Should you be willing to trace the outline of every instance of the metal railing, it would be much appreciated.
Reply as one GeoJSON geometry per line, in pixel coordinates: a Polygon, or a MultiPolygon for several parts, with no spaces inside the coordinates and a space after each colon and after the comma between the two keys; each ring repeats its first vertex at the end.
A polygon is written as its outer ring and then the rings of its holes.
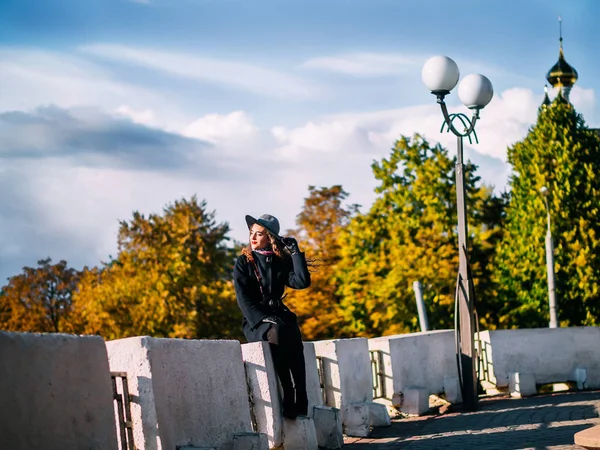
{"type": "Polygon", "coordinates": [[[111,377],[114,401],[117,415],[116,419],[118,426],[118,434],[119,448],[122,450],[136,450],[134,445],[133,436],[133,427],[130,404],[131,404],[131,396],[129,392],[127,376],[127,372],[111,372],[111,377]],[[119,385],[122,390],[119,391],[119,385]]]}
{"type": "Polygon", "coordinates": [[[323,403],[323,405],[327,405],[327,395],[325,383],[325,373],[324,366],[323,357],[319,356],[316,357],[317,361],[317,366],[320,386],[323,403]]]}
{"type": "Polygon", "coordinates": [[[373,387],[373,399],[382,398],[386,398],[385,377],[383,359],[383,352],[379,350],[369,350],[370,356],[372,373],[373,387]]]}

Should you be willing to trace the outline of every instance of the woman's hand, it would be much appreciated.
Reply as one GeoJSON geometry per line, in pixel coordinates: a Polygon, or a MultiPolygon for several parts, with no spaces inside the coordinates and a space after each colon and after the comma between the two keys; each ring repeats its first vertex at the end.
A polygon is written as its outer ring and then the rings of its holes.
{"type": "Polygon", "coordinates": [[[285,237],[281,239],[283,243],[287,249],[292,255],[296,254],[300,252],[297,240],[295,238],[291,237],[285,237]]]}

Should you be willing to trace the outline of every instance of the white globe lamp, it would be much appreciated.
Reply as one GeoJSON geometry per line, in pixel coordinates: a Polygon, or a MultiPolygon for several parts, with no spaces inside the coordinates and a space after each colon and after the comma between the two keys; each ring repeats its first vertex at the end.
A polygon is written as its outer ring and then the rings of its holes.
{"type": "Polygon", "coordinates": [[[451,59],[445,56],[435,56],[428,59],[425,63],[422,69],[422,81],[433,94],[448,94],[457,84],[459,77],[459,70],[457,64],[451,59]]]}
{"type": "Polygon", "coordinates": [[[480,109],[486,106],[491,100],[493,96],[493,88],[492,84],[488,78],[479,74],[470,74],[463,78],[458,88],[458,96],[462,103],[470,109],[480,109]]]}

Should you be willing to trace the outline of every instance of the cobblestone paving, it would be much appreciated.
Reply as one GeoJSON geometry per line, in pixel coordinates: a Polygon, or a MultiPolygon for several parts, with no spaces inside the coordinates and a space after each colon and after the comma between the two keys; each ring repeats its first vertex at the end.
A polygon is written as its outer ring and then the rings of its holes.
{"type": "Polygon", "coordinates": [[[574,444],[574,433],[600,423],[600,390],[587,392],[557,393],[519,399],[500,397],[482,399],[477,412],[455,412],[405,419],[394,420],[391,427],[374,429],[370,438],[345,438],[344,450],[379,450],[402,449],[412,450],[435,449],[483,449],[490,450],[545,449],[552,450],[583,449],[574,444]]]}

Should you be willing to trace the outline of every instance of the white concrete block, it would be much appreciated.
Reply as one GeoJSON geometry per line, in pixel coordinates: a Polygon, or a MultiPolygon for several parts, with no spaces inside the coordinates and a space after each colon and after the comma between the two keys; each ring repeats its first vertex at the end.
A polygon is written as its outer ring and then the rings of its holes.
{"type": "Polygon", "coordinates": [[[103,339],[97,336],[79,336],[60,334],[15,333],[0,331],[0,449],[59,449],[70,450],[85,449],[98,450],[102,449],[117,450],[117,440],[109,365],[103,339]]]}
{"type": "Polygon", "coordinates": [[[240,343],[232,340],[200,340],[160,339],[148,337],[134,337],[106,342],[111,370],[127,372],[131,394],[133,395],[132,414],[135,447],[147,450],[174,449],[178,446],[212,446],[224,450],[232,450],[234,433],[252,431],[246,379],[240,343]]]}
{"type": "Polygon", "coordinates": [[[315,406],[313,411],[315,427],[317,437],[317,441],[320,448],[329,449],[341,449],[343,445],[343,431],[340,410],[336,408],[325,406],[315,406]]]}
{"type": "Polygon", "coordinates": [[[257,427],[256,431],[263,433],[268,437],[269,448],[280,447],[283,443],[283,420],[279,389],[279,384],[268,342],[255,342],[242,345],[242,354],[244,361],[248,386],[250,393],[252,408],[257,427]]]}
{"type": "Polygon", "coordinates": [[[386,407],[382,404],[373,402],[367,402],[368,409],[369,413],[369,422],[370,426],[377,427],[386,427],[391,425],[391,419],[386,407]]]}
{"type": "Polygon", "coordinates": [[[397,407],[393,404],[392,400],[383,398],[376,398],[378,399],[374,399],[374,403],[376,403],[384,406],[389,416],[392,420],[397,416],[400,414],[400,413],[397,407]]]}
{"type": "Polygon", "coordinates": [[[509,374],[515,372],[534,374],[537,384],[548,384],[572,381],[576,367],[600,367],[600,353],[597,346],[600,341],[600,327],[588,327],[575,327],[503,330],[484,331],[480,333],[483,349],[483,360],[490,383],[499,387],[508,387],[509,374]]]}
{"type": "Polygon", "coordinates": [[[343,406],[350,403],[358,403],[371,402],[373,398],[371,366],[368,347],[368,340],[363,338],[346,339],[314,342],[316,356],[320,356],[323,361],[327,405],[341,409],[343,419],[345,410],[343,406]]]}
{"type": "Polygon", "coordinates": [[[403,393],[403,399],[401,407],[401,411],[407,414],[416,415],[421,415],[429,411],[429,391],[425,388],[417,386],[407,386],[403,393]]]}
{"type": "Polygon", "coordinates": [[[352,403],[344,406],[344,410],[343,419],[344,433],[349,436],[358,437],[368,437],[370,433],[369,414],[369,406],[365,403],[352,403]]]}
{"type": "Polygon", "coordinates": [[[452,404],[462,403],[462,395],[460,387],[460,383],[458,377],[450,376],[445,376],[443,381],[444,385],[444,389],[445,399],[452,404]]]}
{"type": "Polygon", "coordinates": [[[530,373],[513,372],[509,374],[509,392],[512,397],[522,397],[534,395],[538,392],[537,391],[536,380],[534,374],[530,373]]]}
{"type": "Polygon", "coordinates": [[[318,444],[314,421],[310,418],[306,416],[300,416],[293,420],[284,419],[284,450],[318,450],[318,444]]]}
{"type": "Polygon", "coordinates": [[[235,433],[233,440],[233,450],[269,450],[268,440],[267,436],[263,433],[245,432],[247,433],[235,433]]]}
{"type": "Polygon", "coordinates": [[[387,400],[391,400],[392,394],[394,391],[394,375],[392,363],[390,344],[390,336],[368,339],[368,347],[369,351],[377,351],[381,352],[381,358],[383,365],[380,369],[383,373],[383,388],[384,386],[387,400]]]}
{"type": "Polygon", "coordinates": [[[310,342],[303,342],[306,373],[306,378],[308,401],[308,417],[313,417],[313,406],[323,405],[323,398],[320,385],[320,381],[318,372],[316,355],[314,343],[310,342]]]}
{"type": "Polygon", "coordinates": [[[420,386],[428,389],[430,394],[441,394],[444,390],[444,376],[458,377],[455,352],[454,330],[435,330],[424,332],[388,336],[369,339],[369,350],[379,350],[383,352],[383,368],[385,376],[386,396],[393,401],[393,394],[404,392],[407,386],[420,386]]]}

